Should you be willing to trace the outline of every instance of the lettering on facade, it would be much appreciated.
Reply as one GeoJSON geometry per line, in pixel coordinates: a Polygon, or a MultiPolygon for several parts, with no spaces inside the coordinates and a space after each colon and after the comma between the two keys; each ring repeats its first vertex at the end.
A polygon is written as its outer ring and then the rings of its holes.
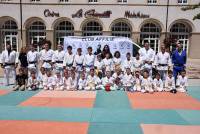
{"type": "Polygon", "coordinates": [[[44,12],[44,16],[47,17],[59,17],[60,16],[58,12],[50,11],[49,9],[45,9],[44,12]]]}
{"type": "MultiPolygon", "coordinates": [[[[94,10],[96,9],[92,9],[90,10],[89,10],[84,13],[84,17],[86,18],[91,17],[106,18],[110,18],[110,17],[112,13],[113,12],[109,10],[102,12],[104,13],[99,13],[94,10]]],[[[72,14],[72,18],[82,18],[83,16],[83,11],[84,10],[80,9],[74,14],[72,14]]]]}
{"type": "Polygon", "coordinates": [[[136,12],[132,11],[134,12],[129,11],[125,11],[124,17],[127,18],[150,18],[150,15],[141,13],[142,12],[136,12]]]}

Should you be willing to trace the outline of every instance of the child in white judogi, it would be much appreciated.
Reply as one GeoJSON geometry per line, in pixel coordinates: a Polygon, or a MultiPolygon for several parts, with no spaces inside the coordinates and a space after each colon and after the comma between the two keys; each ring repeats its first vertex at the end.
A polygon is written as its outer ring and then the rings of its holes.
{"type": "Polygon", "coordinates": [[[155,63],[156,68],[160,74],[161,76],[161,78],[164,82],[166,77],[167,71],[171,66],[172,64],[171,62],[171,58],[169,53],[165,51],[165,46],[161,46],[161,52],[158,52],[156,56],[155,55],[155,60],[154,65],[155,63]]]}
{"type": "Polygon", "coordinates": [[[115,70],[117,68],[121,68],[122,61],[121,56],[119,51],[117,51],[114,53],[113,64],[113,69],[115,70]]]}
{"type": "Polygon", "coordinates": [[[187,90],[188,83],[188,79],[186,75],[186,71],[184,70],[180,72],[182,73],[178,76],[176,85],[179,86],[177,88],[177,92],[186,92],[187,90]]]}
{"type": "Polygon", "coordinates": [[[71,77],[70,77],[67,69],[65,70],[64,71],[64,79],[63,77],[64,86],[63,90],[71,90],[72,86],[72,81],[71,77]]]}
{"type": "Polygon", "coordinates": [[[143,67],[144,70],[148,70],[150,76],[152,76],[152,72],[153,64],[155,57],[155,52],[152,48],[151,49],[149,44],[150,43],[146,42],[144,43],[144,47],[139,49],[139,51],[138,51],[140,55],[140,57],[143,61],[144,64],[143,67]]]}
{"type": "Polygon", "coordinates": [[[32,71],[30,73],[30,77],[28,78],[27,87],[28,90],[37,90],[39,87],[39,83],[40,85],[39,81],[36,76],[36,69],[29,70],[32,71]]]}
{"type": "Polygon", "coordinates": [[[79,80],[78,81],[78,90],[84,90],[84,89],[86,86],[86,77],[84,72],[82,72],[79,80]]]}
{"type": "Polygon", "coordinates": [[[111,74],[111,70],[108,68],[106,68],[106,76],[102,78],[102,82],[101,89],[109,91],[114,90],[116,89],[113,87],[114,83],[114,79],[111,74]]]}
{"type": "Polygon", "coordinates": [[[63,64],[65,53],[63,49],[63,46],[59,44],[58,44],[57,48],[58,46],[58,50],[55,51],[52,58],[52,62],[54,65],[55,72],[57,70],[61,72],[62,75],[63,71],[63,64]]]}
{"type": "Polygon", "coordinates": [[[78,84],[78,76],[76,74],[75,70],[71,70],[70,74],[71,78],[71,89],[73,90],[77,90],[78,84]]]}
{"type": "Polygon", "coordinates": [[[43,85],[44,90],[54,90],[56,82],[55,84],[55,80],[51,73],[51,70],[47,70],[46,73],[46,77],[44,78],[43,85]]]}
{"type": "Polygon", "coordinates": [[[123,85],[126,91],[133,91],[133,87],[135,82],[133,75],[131,73],[131,69],[132,68],[128,67],[126,68],[126,72],[124,76],[123,77],[123,85]]]}
{"type": "Polygon", "coordinates": [[[135,58],[133,58],[133,69],[134,71],[139,70],[139,71],[143,70],[143,61],[140,57],[139,53],[137,53],[135,58]]]}
{"type": "Polygon", "coordinates": [[[6,44],[6,50],[3,51],[1,55],[1,66],[4,70],[4,83],[7,87],[10,83],[10,77],[12,73],[12,78],[13,78],[15,82],[16,78],[16,68],[18,64],[18,57],[16,51],[15,51],[11,49],[11,45],[10,44],[6,44]]]}
{"type": "Polygon", "coordinates": [[[60,71],[59,70],[56,70],[55,74],[56,73],[54,77],[55,81],[55,90],[63,90],[64,88],[64,83],[63,78],[60,71]]]}
{"type": "Polygon", "coordinates": [[[154,91],[162,92],[163,90],[163,82],[159,73],[158,74],[157,72],[156,77],[155,79],[154,77],[153,84],[154,91]]]}
{"type": "Polygon", "coordinates": [[[38,67],[39,53],[35,50],[35,46],[33,45],[31,45],[31,49],[32,50],[28,51],[27,56],[28,68],[29,72],[28,76],[30,76],[30,71],[32,70],[36,70],[36,76],[38,76],[38,70],[39,72],[38,67]]]}
{"type": "Polygon", "coordinates": [[[133,60],[130,53],[127,53],[126,56],[126,58],[123,63],[123,72],[125,72],[126,68],[126,67],[130,67],[132,71],[133,67],[133,60]]]}
{"type": "Polygon", "coordinates": [[[174,90],[175,90],[175,80],[173,76],[173,73],[170,69],[168,72],[168,76],[166,76],[165,82],[165,86],[164,90],[168,92],[174,90]]]}
{"type": "Polygon", "coordinates": [[[41,67],[39,72],[37,78],[39,81],[39,88],[42,89],[43,89],[43,83],[46,77],[46,73],[45,68],[41,67]]]}
{"type": "Polygon", "coordinates": [[[78,74],[77,78],[78,77],[79,80],[80,76],[80,75],[83,70],[84,55],[82,55],[82,49],[80,48],[77,49],[77,54],[75,55],[74,60],[73,66],[78,74]]]}
{"type": "Polygon", "coordinates": [[[111,71],[113,71],[113,60],[114,59],[110,58],[110,54],[108,53],[107,53],[105,58],[102,60],[103,64],[103,68],[104,72],[102,73],[105,73],[106,68],[110,68],[111,71]]]}
{"type": "Polygon", "coordinates": [[[67,52],[64,57],[63,66],[65,69],[71,70],[73,66],[74,58],[75,57],[73,53],[72,52],[72,46],[68,46],[67,48],[67,52]]]}
{"type": "Polygon", "coordinates": [[[48,70],[52,68],[51,63],[52,65],[52,59],[54,52],[51,48],[50,50],[51,42],[50,41],[46,41],[44,44],[44,48],[45,49],[41,50],[40,54],[41,58],[40,56],[40,60],[42,63],[42,67],[43,67],[48,70]]]}
{"type": "Polygon", "coordinates": [[[90,68],[94,67],[95,56],[96,55],[92,54],[92,47],[88,47],[87,50],[88,50],[88,54],[86,54],[84,59],[84,63],[86,74],[87,76],[89,74],[90,70],[90,68]]]}
{"type": "Polygon", "coordinates": [[[122,73],[122,71],[120,67],[118,67],[120,66],[116,67],[114,74],[112,76],[115,80],[117,77],[121,79],[122,80],[124,76],[122,73]]]}
{"type": "Polygon", "coordinates": [[[141,90],[141,85],[142,75],[141,77],[140,72],[141,71],[137,70],[135,72],[135,84],[133,88],[135,92],[136,91],[140,92],[141,90]]]}
{"type": "Polygon", "coordinates": [[[95,71],[98,77],[101,78],[102,78],[103,72],[102,73],[103,67],[103,62],[101,56],[101,54],[98,54],[96,59],[95,60],[94,65],[95,71]]]}
{"type": "Polygon", "coordinates": [[[95,75],[95,73],[94,68],[91,68],[90,71],[90,76],[89,74],[86,81],[86,85],[85,90],[95,90],[100,88],[101,86],[100,87],[101,83],[101,82],[100,78],[95,75]]]}
{"type": "Polygon", "coordinates": [[[148,92],[149,93],[153,93],[154,91],[152,87],[153,83],[153,81],[151,77],[149,77],[149,73],[146,69],[143,73],[143,77],[141,81],[141,92],[144,93],[148,92]]]}

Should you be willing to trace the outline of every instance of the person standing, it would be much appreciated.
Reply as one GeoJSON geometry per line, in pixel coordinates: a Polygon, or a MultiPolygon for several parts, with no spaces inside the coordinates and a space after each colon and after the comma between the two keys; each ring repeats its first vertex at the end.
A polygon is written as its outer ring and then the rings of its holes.
{"type": "Polygon", "coordinates": [[[31,76],[31,72],[34,70],[36,74],[37,77],[38,75],[38,70],[39,72],[38,67],[38,65],[39,55],[37,51],[36,50],[36,46],[37,45],[33,44],[32,43],[30,51],[28,51],[27,55],[28,69],[28,76],[31,76]]]}
{"type": "Polygon", "coordinates": [[[27,71],[28,64],[27,59],[27,48],[26,47],[22,47],[18,58],[20,62],[20,66],[21,68],[26,70],[27,71]]]}
{"type": "Polygon", "coordinates": [[[52,58],[52,62],[54,66],[55,71],[60,71],[62,76],[63,74],[63,64],[65,53],[63,49],[63,46],[60,44],[58,44],[57,47],[57,49],[54,53],[52,58]]]}
{"type": "Polygon", "coordinates": [[[52,68],[52,59],[54,52],[51,48],[51,42],[47,40],[47,41],[44,42],[44,48],[45,49],[41,50],[40,54],[41,52],[40,56],[41,54],[40,60],[42,63],[42,67],[43,67],[47,70],[53,69],[52,68]]]}
{"type": "Polygon", "coordinates": [[[155,52],[154,50],[150,48],[150,46],[149,42],[145,42],[144,45],[144,47],[139,50],[140,57],[143,61],[144,65],[143,68],[144,70],[148,70],[150,76],[152,76],[152,72],[153,64],[155,56],[155,52]]]}
{"type": "MultiPolygon", "coordinates": [[[[4,70],[4,77],[5,85],[8,86],[10,85],[10,78],[9,78],[11,75],[11,73],[14,80],[15,81],[16,79],[16,69],[18,65],[18,59],[16,51],[12,50],[11,47],[10,43],[7,43],[6,46],[6,50],[3,51],[1,55],[1,66],[4,70]]],[[[15,82],[13,83],[15,84],[15,82]]]]}
{"type": "Polygon", "coordinates": [[[171,65],[171,58],[169,53],[167,52],[166,51],[164,44],[162,47],[161,45],[161,52],[157,53],[156,57],[155,58],[155,64],[156,68],[158,71],[161,77],[161,78],[163,81],[164,82],[166,78],[167,71],[170,69],[171,65]]]}
{"type": "Polygon", "coordinates": [[[64,57],[63,65],[64,69],[72,70],[73,66],[74,58],[75,56],[72,51],[72,46],[68,46],[67,48],[67,52],[64,57]]]}
{"type": "Polygon", "coordinates": [[[175,84],[176,82],[176,81],[178,74],[180,74],[181,71],[185,70],[185,66],[187,58],[187,55],[185,50],[183,50],[183,45],[181,43],[177,43],[177,48],[172,54],[173,71],[173,75],[175,79],[175,84]]]}

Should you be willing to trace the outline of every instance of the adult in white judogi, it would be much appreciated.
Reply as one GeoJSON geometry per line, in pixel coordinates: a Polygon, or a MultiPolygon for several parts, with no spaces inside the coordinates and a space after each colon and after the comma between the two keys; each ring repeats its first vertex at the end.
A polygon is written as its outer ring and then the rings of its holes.
{"type": "Polygon", "coordinates": [[[85,55],[84,59],[84,63],[83,63],[87,74],[86,75],[88,75],[88,72],[89,74],[91,68],[94,67],[95,56],[96,55],[92,54],[92,47],[88,47],[88,54],[85,55]]]}
{"type": "Polygon", "coordinates": [[[11,51],[11,46],[10,44],[6,44],[6,50],[3,51],[1,55],[1,66],[4,70],[4,82],[7,87],[10,83],[10,78],[9,78],[11,75],[12,73],[12,78],[13,78],[15,82],[16,78],[16,68],[18,64],[18,57],[16,51],[12,50],[11,51]]]}
{"type": "Polygon", "coordinates": [[[37,71],[36,72],[36,76],[38,76],[38,70],[39,72],[38,68],[39,54],[35,49],[36,49],[34,45],[34,44],[31,45],[31,49],[32,50],[28,51],[27,56],[28,68],[28,72],[29,70],[28,74],[30,77],[30,72],[33,70],[37,71]]]}
{"type": "Polygon", "coordinates": [[[44,48],[45,49],[41,50],[40,54],[41,58],[40,56],[40,61],[42,61],[42,67],[44,67],[46,69],[51,69],[52,68],[51,63],[52,65],[52,59],[54,52],[51,48],[50,50],[51,44],[51,42],[50,41],[46,41],[44,44],[44,48]]]}
{"type": "Polygon", "coordinates": [[[161,78],[164,82],[165,81],[166,75],[168,70],[171,66],[172,65],[171,60],[170,54],[169,53],[164,50],[166,50],[164,45],[162,46],[161,47],[161,52],[158,52],[156,56],[155,57],[155,62],[154,62],[157,69],[161,76],[161,78]]]}
{"type": "Polygon", "coordinates": [[[150,76],[152,76],[152,69],[155,56],[155,51],[154,50],[150,48],[150,46],[148,42],[147,41],[144,45],[144,47],[139,49],[139,51],[138,51],[140,55],[140,58],[143,60],[144,64],[143,68],[149,72],[150,76]]]}
{"type": "Polygon", "coordinates": [[[73,66],[74,58],[74,54],[72,52],[72,47],[70,46],[67,47],[67,52],[64,57],[63,66],[65,68],[69,70],[71,70],[73,66]]]}
{"type": "Polygon", "coordinates": [[[59,70],[61,72],[61,76],[63,72],[63,64],[65,53],[63,49],[63,46],[60,44],[58,44],[57,48],[58,46],[58,50],[55,51],[52,58],[52,63],[54,64],[54,68],[55,70],[59,70]]]}

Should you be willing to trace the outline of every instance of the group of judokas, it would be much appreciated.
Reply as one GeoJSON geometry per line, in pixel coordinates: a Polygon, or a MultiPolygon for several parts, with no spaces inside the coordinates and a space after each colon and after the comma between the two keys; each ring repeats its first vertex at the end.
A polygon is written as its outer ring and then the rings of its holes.
{"type": "MultiPolygon", "coordinates": [[[[120,52],[115,52],[113,59],[108,52],[103,60],[101,54],[95,55],[93,53],[92,47],[88,47],[88,53],[85,55],[82,54],[82,49],[78,47],[76,55],[72,53],[72,46],[67,46],[67,52],[64,51],[62,45],[58,45],[56,52],[50,49],[51,42],[48,41],[44,43],[44,49],[39,52],[35,51],[35,48],[32,44],[31,50],[27,54],[29,77],[26,85],[18,80],[16,84],[18,89],[23,89],[26,87],[30,90],[34,90],[37,88],[42,88],[46,90],[90,90],[103,89],[107,91],[114,90],[139,91],[152,93],[153,92],[170,91],[176,94],[176,91],[185,92],[187,85],[187,79],[184,67],[186,63],[186,54],[179,42],[177,45],[177,49],[173,52],[172,56],[166,51],[164,46],[161,46],[161,51],[156,54],[149,46],[148,42],[145,43],[143,48],[140,49],[135,57],[131,57],[130,53],[126,53],[126,60],[122,61],[120,57],[120,52]],[[152,68],[154,67],[158,70],[154,79],[152,77],[152,68]],[[42,64],[41,68],[39,69],[38,63],[42,64]],[[169,69],[173,66],[173,72],[169,69]]],[[[1,54],[1,64],[4,70],[4,78],[7,86],[9,83],[9,76],[12,71],[16,77],[15,68],[18,63],[16,52],[10,49],[9,43],[6,50],[1,54]]],[[[23,70],[19,68],[19,76],[23,74],[23,70]]]]}

